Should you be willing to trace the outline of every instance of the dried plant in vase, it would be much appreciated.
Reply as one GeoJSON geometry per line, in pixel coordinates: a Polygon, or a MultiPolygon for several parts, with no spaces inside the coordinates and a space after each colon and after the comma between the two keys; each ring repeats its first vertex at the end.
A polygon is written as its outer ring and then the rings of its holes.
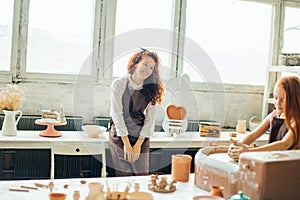
{"type": "Polygon", "coordinates": [[[2,135],[7,136],[16,136],[17,134],[17,129],[16,127],[22,115],[22,111],[20,110],[19,110],[25,98],[25,89],[20,87],[19,85],[13,84],[7,84],[5,88],[0,88],[0,110],[3,110],[4,114],[4,119],[1,132],[2,132],[2,135]],[[16,115],[19,115],[17,119],[16,121],[16,115]]]}
{"type": "Polygon", "coordinates": [[[0,88],[0,110],[5,110],[14,111],[18,110],[22,107],[22,103],[25,99],[25,89],[20,86],[16,84],[7,84],[6,87],[2,88],[0,88]]]}

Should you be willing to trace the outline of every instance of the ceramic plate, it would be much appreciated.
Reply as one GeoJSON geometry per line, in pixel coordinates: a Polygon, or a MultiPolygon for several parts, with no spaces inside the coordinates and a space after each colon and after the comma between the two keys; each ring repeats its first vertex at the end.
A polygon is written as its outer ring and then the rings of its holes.
{"type": "Polygon", "coordinates": [[[193,200],[225,200],[223,198],[215,196],[203,195],[199,195],[201,196],[197,196],[193,197],[193,200]]]}

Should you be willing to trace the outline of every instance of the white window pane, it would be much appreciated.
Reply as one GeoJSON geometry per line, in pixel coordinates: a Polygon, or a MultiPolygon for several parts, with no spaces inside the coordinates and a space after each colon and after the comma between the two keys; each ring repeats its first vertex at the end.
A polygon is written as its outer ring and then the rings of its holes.
{"type": "MultiPolygon", "coordinates": [[[[92,43],[94,4],[94,1],[78,0],[30,0],[29,19],[29,30],[27,56],[27,64],[26,71],[29,72],[51,73],[72,74],[77,74],[80,70],[85,61],[90,55],[92,51],[92,43]]],[[[85,71],[79,73],[86,74],[91,74],[91,68],[85,71]]]]}
{"type": "Polygon", "coordinates": [[[300,53],[300,10],[299,8],[295,8],[287,7],[285,13],[285,18],[284,33],[284,37],[282,53],[300,53]]]}
{"type": "MultiPolygon", "coordinates": [[[[207,59],[211,59],[221,79],[224,83],[249,84],[253,84],[264,85],[265,73],[268,63],[271,23],[271,5],[261,4],[257,3],[227,0],[189,0],[187,3],[187,16],[186,35],[203,49],[207,54],[209,58],[205,57],[202,61],[195,63],[191,63],[187,59],[184,63],[184,73],[188,74],[192,81],[213,81],[211,77],[207,77],[203,71],[207,70],[207,59]]],[[[191,56],[185,54],[194,52],[190,50],[189,44],[185,44],[184,58],[191,56]]],[[[218,76],[214,74],[210,76],[218,76]]]]}
{"type": "Polygon", "coordinates": [[[117,1],[116,25],[115,30],[116,40],[115,44],[113,76],[118,77],[123,76],[127,72],[126,69],[127,63],[130,57],[139,47],[148,48],[157,52],[161,60],[162,69],[161,71],[162,77],[167,76],[169,65],[169,59],[171,54],[169,50],[170,46],[170,34],[165,38],[166,34],[164,33],[171,30],[172,14],[172,8],[173,0],[125,0],[117,1]],[[136,41],[141,35],[138,33],[143,32],[142,29],[149,29],[149,31],[142,35],[145,37],[140,42],[136,41]],[[159,34],[163,32],[163,37],[158,37],[153,34],[154,32],[159,34]],[[129,41],[122,41],[123,36],[125,38],[130,38],[129,41]],[[148,42],[152,40],[156,40],[154,43],[148,42]],[[147,42],[151,46],[144,46],[147,42]],[[134,37],[136,33],[138,37],[134,37]],[[135,46],[132,44],[138,44],[135,46]],[[124,45],[128,45],[125,48],[124,45]]]}
{"type": "Polygon", "coordinates": [[[12,36],[12,30],[13,10],[13,1],[1,0],[0,1],[0,70],[9,71],[10,69],[11,46],[12,36]]]}

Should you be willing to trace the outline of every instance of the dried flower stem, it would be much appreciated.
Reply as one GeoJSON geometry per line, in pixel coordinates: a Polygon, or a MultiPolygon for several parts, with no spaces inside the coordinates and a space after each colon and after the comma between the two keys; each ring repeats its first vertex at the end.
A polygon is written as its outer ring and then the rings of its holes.
{"type": "Polygon", "coordinates": [[[25,99],[25,89],[16,84],[7,84],[5,88],[0,88],[0,109],[3,110],[8,110],[13,111],[18,110],[22,107],[22,103],[25,99]]]}

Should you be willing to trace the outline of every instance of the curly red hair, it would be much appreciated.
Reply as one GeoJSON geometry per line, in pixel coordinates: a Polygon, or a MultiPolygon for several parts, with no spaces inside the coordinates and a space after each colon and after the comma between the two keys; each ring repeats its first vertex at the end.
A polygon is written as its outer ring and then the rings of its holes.
{"type": "Polygon", "coordinates": [[[144,56],[148,56],[152,58],[155,62],[155,66],[152,73],[148,78],[144,80],[143,87],[143,91],[142,91],[146,97],[151,103],[153,105],[157,104],[161,104],[164,91],[163,85],[160,76],[159,68],[160,66],[160,59],[157,54],[157,53],[143,49],[134,53],[129,60],[128,63],[127,67],[128,73],[133,74],[136,68],[136,64],[140,62],[144,56]]]}

